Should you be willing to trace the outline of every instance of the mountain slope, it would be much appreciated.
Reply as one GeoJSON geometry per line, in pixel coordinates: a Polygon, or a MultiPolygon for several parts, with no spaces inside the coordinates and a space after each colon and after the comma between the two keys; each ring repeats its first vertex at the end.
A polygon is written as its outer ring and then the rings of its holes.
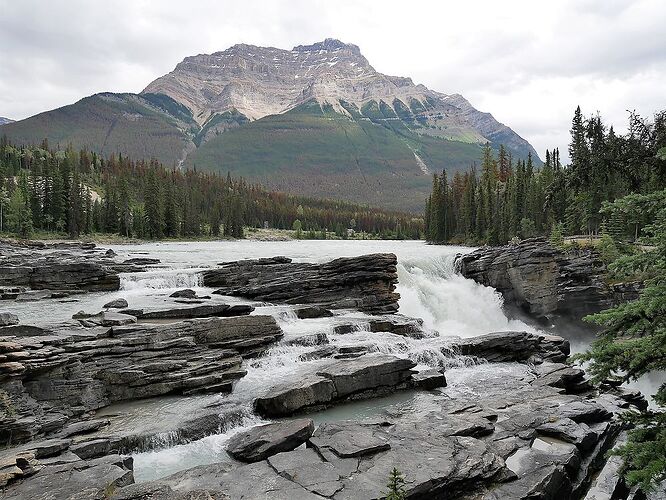
{"type": "Polygon", "coordinates": [[[4,117],[0,116],[0,125],[2,125],[14,122],[14,120],[4,117]]]}
{"type": "Polygon", "coordinates": [[[415,84],[408,78],[385,75],[375,70],[356,46],[331,39],[290,50],[239,44],[224,51],[185,58],[172,72],[153,81],[139,94],[97,94],[70,105],[14,123],[0,126],[0,131],[16,143],[38,142],[47,137],[50,142],[85,147],[107,154],[118,151],[136,158],[153,156],[168,165],[174,164],[232,173],[274,188],[305,195],[339,198],[391,208],[420,211],[431,182],[431,171],[464,169],[479,159],[481,146],[489,141],[495,149],[504,143],[515,158],[538,157],[530,144],[508,127],[476,109],[460,95],[443,94],[415,84]]]}
{"type": "Polygon", "coordinates": [[[102,154],[122,153],[137,158],[156,158],[168,165],[172,164],[184,156],[184,152],[194,148],[189,133],[192,120],[188,110],[166,96],[103,93],[87,97],[73,104],[5,125],[0,128],[0,134],[5,134],[16,144],[37,143],[46,137],[51,145],[59,144],[63,146],[70,144],[77,148],[87,148],[102,154]]]}

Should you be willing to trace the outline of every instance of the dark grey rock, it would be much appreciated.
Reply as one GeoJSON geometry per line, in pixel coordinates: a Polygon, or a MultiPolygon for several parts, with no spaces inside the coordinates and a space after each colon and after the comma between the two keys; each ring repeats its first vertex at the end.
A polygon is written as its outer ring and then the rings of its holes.
{"type": "Polygon", "coordinates": [[[1,312],[0,315],[0,327],[10,326],[15,325],[17,325],[19,322],[18,316],[14,314],[6,312],[1,312]]]}
{"type": "Polygon", "coordinates": [[[333,312],[328,309],[318,306],[311,306],[309,307],[300,308],[295,310],[296,316],[300,319],[309,319],[331,317],[333,316],[333,312]]]}
{"type": "Polygon", "coordinates": [[[461,274],[484,285],[493,287],[500,291],[508,304],[513,304],[538,317],[553,315],[566,315],[576,318],[608,308],[614,301],[613,293],[604,280],[604,266],[596,254],[589,250],[573,251],[566,253],[554,247],[544,239],[528,239],[516,244],[511,244],[499,247],[484,247],[471,253],[458,257],[461,274]]]}
{"type": "Polygon", "coordinates": [[[426,369],[412,375],[412,379],[416,387],[428,390],[432,390],[438,388],[447,386],[445,375],[443,372],[437,369],[426,369]]]}
{"type": "Polygon", "coordinates": [[[160,259],[139,257],[140,258],[133,258],[127,259],[122,263],[125,264],[130,264],[142,266],[145,265],[153,265],[158,264],[160,263],[160,259]]]}
{"type": "Polygon", "coordinates": [[[394,254],[373,254],[358,257],[340,258],[323,264],[293,263],[288,259],[281,258],[240,261],[222,264],[220,268],[202,272],[204,286],[217,287],[216,294],[246,297],[254,300],[277,303],[298,304],[314,304],[330,308],[354,308],[373,314],[397,312],[399,295],[394,291],[397,280],[397,260],[394,254]]]}
{"type": "Polygon", "coordinates": [[[531,360],[535,357],[555,362],[564,362],[569,354],[569,342],[561,337],[546,335],[541,335],[524,332],[509,331],[492,333],[453,341],[452,347],[458,349],[461,354],[473,356],[493,362],[522,362],[531,360]]]}
{"type": "Polygon", "coordinates": [[[120,457],[116,455],[112,455],[89,461],[77,461],[51,466],[43,467],[28,480],[20,481],[3,491],[2,496],[3,500],[45,499],[100,499],[107,498],[110,494],[118,489],[133,483],[132,459],[128,457],[120,457]]]}
{"type": "Polygon", "coordinates": [[[289,340],[285,342],[288,345],[309,346],[313,346],[324,345],[329,343],[328,337],[325,333],[321,332],[319,333],[311,334],[298,337],[289,340]]]}
{"type": "Polygon", "coordinates": [[[369,355],[360,358],[333,362],[320,369],[316,374],[301,375],[270,388],[264,396],[255,399],[254,406],[258,413],[265,416],[283,416],[309,409],[325,406],[336,400],[361,397],[372,397],[410,386],[412,373],[411,368],[416,364],[410,360],[384,355],[369,355]]]}
{"type": "Polygon", "coordinates": [[[234,436],[229,440],[226,449],[230,456],[244,462],[258,462],[278,453],[290,451],[301,445],[311,437],[314,430],[314,422],[310,419],[300,419],[257,426],[234,436]]]}
{"type": "Polygon", "coordinates": [[[178,298],[193,299],[197,298],[197,295],[195,291],[191,289],[183,289],[172,293],[170,296],[172,298],[178,298]]]}
{"type": "Polygon", "coordinates": [[[154,311],[145,311],[138,317],[141,319],[185,319],[215,317],[227,317],[247,315],[254,311],[254,306],[244,305],[236,305],[232,306],[225,304],[220,304],[203,305],[191,307],[185,307],[154,311]]]}
{"type": "Polygon", "coordinates": [[[111,308],[116,309],[121,309],[126,308],[128,307],[128,303],[126,299],[122,298],[117,298],[105,304],[104,304],[103,308],[107,309],[111,308]]]}
{"type": "Polygon", "coordinates": [[[255,411],[262,415],[269,416],[286,416],[310,407],[315,407],[329,403],[336,397],[335,387],[332,381],[318,375],[306,375],[292,381],[288,381],[271,388],[266,395],[255,399],[254,404],[255,411]]]}
{"type": "Polygon", "coordinates": [[[354,424],[347,422],[342,424],[326,423],[320,425],[310,440],[310,444],[321,453],[324,449],[332,451],[338,458],[349,458],[370,455],[390,449],[389,434],[382,426],[373,425],[354,424]]]}
{"type": "Polygon", "coordinates": [[[554,437],[578,446],[581,450],[586,451],[590,449],[596,444],[597,438],[596,434],[589,426],[584,423],[577,423],[569,418],[564,418],[553,422],[547,422],[536,428],[537,432],[542,435],[554,437]]]}
{"type": "Polygon", "coordinates": [[[72,452],[84,460],[101,457],[108,454],[111,450],[111,440],[104,438],[100,439],[96,439],[75,444],[69,447],[71,452],[72,452]]]}

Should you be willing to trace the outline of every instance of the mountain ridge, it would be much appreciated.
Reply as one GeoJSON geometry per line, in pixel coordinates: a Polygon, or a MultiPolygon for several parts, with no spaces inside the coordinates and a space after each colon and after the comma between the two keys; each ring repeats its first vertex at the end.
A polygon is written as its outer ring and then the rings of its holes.
{"type": "Polygon", "coordinates": [[[462,95],[437,92],[406,77],[380,74],[363,55],[359,47],[333,38],[307,45],[298,45],[290,50],[239,43],[223,51],[185,57],[173,70],[150,83],[138,94],[97,93],[70,105],[0,127],[0,133],[19,143],[38,142],[47,137],[50,142],[89,148],[107,154],[118,152],[135,157],[154,157],[167,164],[226,172],[297,194],[331,197],[363,202],[370,200],[385,208],[420,211],[431,181],[429,173],[445,169],[452,173],[465,168],[480,158],[481,146],[489,141],[495,149],[503,143],[516,158],[538,157],[532,145],[490,114],[478,111],[462,95]]]}

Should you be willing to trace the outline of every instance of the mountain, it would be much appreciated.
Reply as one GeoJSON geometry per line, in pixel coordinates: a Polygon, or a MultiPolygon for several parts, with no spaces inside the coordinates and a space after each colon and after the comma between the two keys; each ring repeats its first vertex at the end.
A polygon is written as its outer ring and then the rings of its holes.
{"type": "Polygon", "coordinates": [[[0,116],[0,125],[2,125],[14,122],[14,120],[4,117],[0,116]]]}
{"type": "Polygon", "coordinates": [[[46,137],[51,144],[71,144],[108,154],[118,152],[135,157],[154,157],[165,163],[238,175],[272,188],[304,195],[345,199],[387,208],[420,211],[431,185],[431,172],[445,170],[452,172],[479,161],[482,145],[489,141],[495,149],[504,143],[515,158],[538,157],[531,145],[507,126],[475,108],[459,94],[446,95],[415,84],[409,78],[384,75],[373,68],[357,46],[331,39],[289,50],[240,44],[224,51],[187,57],[171,72],[153,81],[139,94],[96,94],[68,106],[0,127],[0,131],[16,143],[37,142],[46,137]]]}

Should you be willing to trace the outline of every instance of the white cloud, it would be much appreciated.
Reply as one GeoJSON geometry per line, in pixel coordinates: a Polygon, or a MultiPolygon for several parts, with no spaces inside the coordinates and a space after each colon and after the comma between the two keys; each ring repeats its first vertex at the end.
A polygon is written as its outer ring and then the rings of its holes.
{"type": "Polygon", "coordinates": [[[555,2],[473,0],[466,2],[374,0],[294,0],[272,1],[248,0],[199,0],[195,2],[130,0],[95,2],[83,0],[0,0],[0,115],[19,118],[67,104],[98,91],[138,92],[155,78],[167,72],[188,55],[213,52],[241,42],[287,48],[332,37],[357,44],[377,70],[391,74],[410,77],[440,92],[464,94],[478,109],[490,112],[530,141],[541,154],[547,146],[566,150],[570,119],[577,103],[589,114],[598,111],[619,129],[626,125],[627,109],[635,109],[647,115],[664,107],[664,83],[666,79],[666,3],[660,0],[571,0],[555,2]]]}

